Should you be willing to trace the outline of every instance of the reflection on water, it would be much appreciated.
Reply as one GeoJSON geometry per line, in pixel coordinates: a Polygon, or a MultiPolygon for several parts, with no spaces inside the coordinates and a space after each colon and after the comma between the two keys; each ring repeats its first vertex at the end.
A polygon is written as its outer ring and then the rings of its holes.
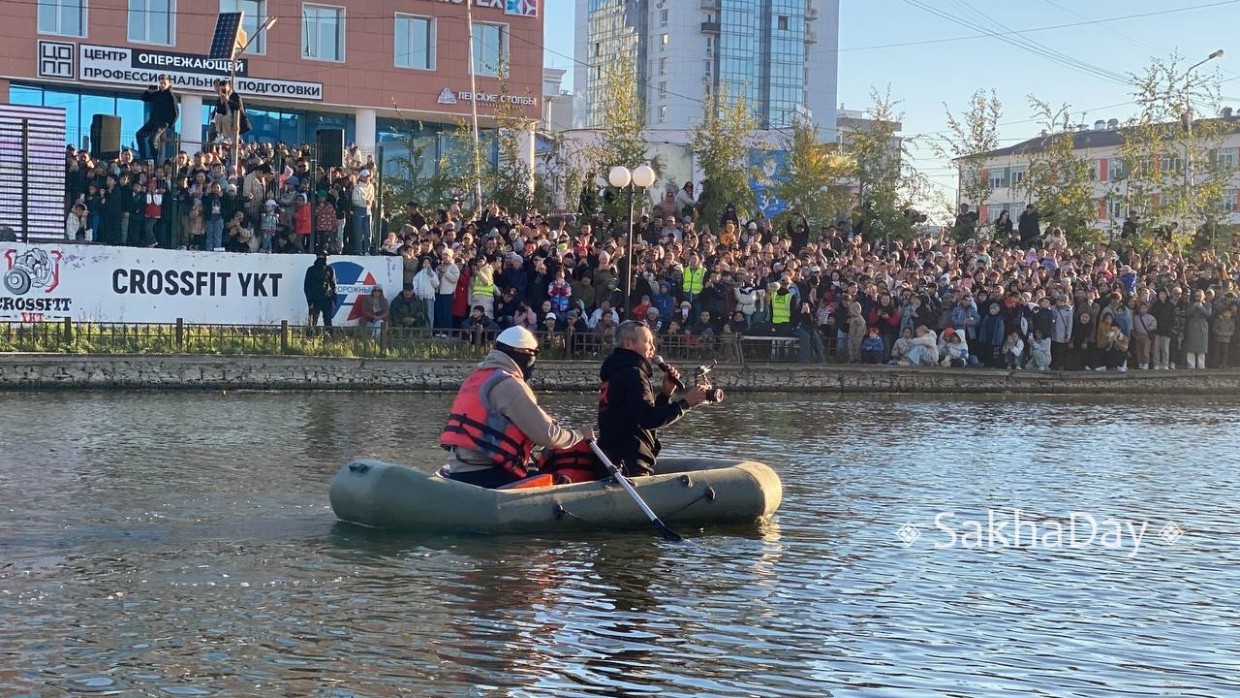
{"type": "MultiPolygon", "coordinates": [[[[1235,402],[969,399],[741,398],[692,415],[666,436],[671,451],[757,457],[774,465],[785,481],[784,505],[775,522],[760,530],[706,530],[683,544],[665,543],[652,534],[509,537],[422,536],[368,531],[335,522],[326,501],[327,483],[341,461],[359,454],[435,467],[442,456],[434,444],[451,396],[404,394],[15,394],[0,396],[8,427],[0,441],[0,695],[308,695],[733,696],[1240,695],[1240,569],[1235,402]],[[1149,523],[1141,549],[1005,547],[935,549],[947,540],[932,522],[939,511],[974,520],[1019,509],[1041,522],[1070,520],[1071,511],[1149,523]],[[906,548],[894,533],[905,524],[917,525],[922,537],[906,548]],[[1172,546],[1157,535],[1171,521],[1186,533],[1172,546]]],[[[570,424],[591,417],[588,396],[550,396],[543,399],[570,424]]]]}

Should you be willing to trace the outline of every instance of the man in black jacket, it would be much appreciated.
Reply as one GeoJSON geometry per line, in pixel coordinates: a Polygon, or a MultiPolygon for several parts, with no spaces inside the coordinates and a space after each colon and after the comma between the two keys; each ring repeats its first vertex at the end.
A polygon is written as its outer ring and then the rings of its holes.
{"type": "Polygon", "coordinates": [[[598,416],[599,446],[626,476],[653,475],[656,459],[662,447],[656,430],[674,424],[690,409],[704,402],[710,393],[708,388],[691,386],[680,400],[670,401],[680,374],[673,369],[664,374],[660,392],[655,396],[650,382],[653,372],[651,361],[654,355],[654,338],[649,328],[641,322],[623,322],[616,330],[615,349],[602,365],[598,416]]]}
{"type": "Polygon", "coordinates": [[[332,328],[332,316],[334,315],[337,286],[334,269],[327,262],[328,256],[326,252],[319,251],[314,262],[306,271],[303,287],[308,306],[310,327],[314,328],[317,324],[318,316],[322,313],[324,326],[328,329],[332,328]]]}
{"type": "Polygon", "coordinates": [[[1031,203],[1026,206],[1025,211],[1020,215],[1018,223],[1018,232],[1020,240],[1022,246],[1029,246],[1042,235],[1040,224],[1040,217],[1035,205],[1031,203]]]}
{"type": "Polygon", "coordinates": [[[163,74],[158,77],[158,84],[150,86],[141,96],[142,101],[149,103],[149,118],[136,134],[139,160],[157,160],[158,153],[155,142],[162,138],[163,134],[176,123],[179,113],[176,99],[172,91],[172,82],[169,75],[163,74]]]}

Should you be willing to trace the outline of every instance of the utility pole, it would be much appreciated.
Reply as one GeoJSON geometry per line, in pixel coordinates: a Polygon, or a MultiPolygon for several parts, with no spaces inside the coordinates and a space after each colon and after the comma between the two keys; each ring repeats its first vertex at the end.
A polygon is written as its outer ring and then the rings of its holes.
{"type": "Polygon", "coordinates": [[[475,186],[475,215],[480,214],[483,205],[482,196],[481,169],[481,160],[479,132],[475,60],[475,48],[473,14],[472,9],[474,0],[467,0],[466,6],[467,12],[469,64],[470,90],[470,98],[472,125],[473,158],[475,186]]]}

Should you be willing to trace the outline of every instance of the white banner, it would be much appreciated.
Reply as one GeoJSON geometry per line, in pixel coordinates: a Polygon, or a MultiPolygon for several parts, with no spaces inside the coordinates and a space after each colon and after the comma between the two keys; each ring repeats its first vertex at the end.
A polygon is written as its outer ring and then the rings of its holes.
{"type": "MultiPolygon", "coordinates": [[[[308,308],[303,289],[305,274],[315,259],[312,254],[252,254],[182,251],[90,245],[0,243],[0,270],[4,270],[0,293],[0,321],[35,322],[60,320],[172,324],[179,318],[188,323],[211,324],[277,325],[286,320],[294,324],[306,323],[308,308]]],[[[380,285],[389,301],[402,289],[403,269],[400,258],[385,256],[339,256],[328,258],[339,284],[334,324],[356,325],[358,316],[353,304],[380,285]]]]}
{"type": "MultiPolygon", "coordinates": [[[[120,47],[80,44],[78,69],[81,81],[145,87],[156,84],[159,74],[169,74],[178,89],[212,92],[216,79],[228,76],[226,60],[222,64],[204,59],[195,62],[190,56],[120,47]]],[[[323,100],[323,87],[321,83],[258,78],[244,75],[249,65],[239,60],[235,88],[242,95],[270,96],[296,100],[319,101],[323,100]]],[[[44,41],[39,51],[45,51],[61,44],[44,41]]]]}

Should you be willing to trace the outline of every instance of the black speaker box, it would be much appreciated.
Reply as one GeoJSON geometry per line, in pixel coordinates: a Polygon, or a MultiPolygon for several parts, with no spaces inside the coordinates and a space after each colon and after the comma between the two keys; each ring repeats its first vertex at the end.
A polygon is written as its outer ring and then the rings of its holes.
{"type": "Polygon", "coordinates": [[[95,114],[92,119],[90,135],[91,155],[96,159],[114,159],[119,157],[121,149],[121,118],[115,115],[95,114]]]}
{"type": "Polygon", "coordinates": [[[345,149],[345,133],[343,129],[321,129],[316,132],[316,140],[318,165],[325,168],[342,167],[345,149]]]}

